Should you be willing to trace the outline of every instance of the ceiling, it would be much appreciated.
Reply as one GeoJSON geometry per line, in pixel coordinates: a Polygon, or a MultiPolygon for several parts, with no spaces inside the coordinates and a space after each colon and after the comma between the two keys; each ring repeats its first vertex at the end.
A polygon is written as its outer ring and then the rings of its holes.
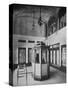
{"type": "Polygon", "coordinates": [[[51,15],[52,16],[57,16],[58,10],[59,12],[60,7],[48,6],[39,6],[25,5],[15,5],[14,8],[14,17],[18,17],[27,18],[25,17],[29,18],[33,18],[34,16],[34,19],[38,19],[40,16],[40,7],[41,9],[41,14],[42,18],[45,22],[49,22],[48,21],[51,15]]]}

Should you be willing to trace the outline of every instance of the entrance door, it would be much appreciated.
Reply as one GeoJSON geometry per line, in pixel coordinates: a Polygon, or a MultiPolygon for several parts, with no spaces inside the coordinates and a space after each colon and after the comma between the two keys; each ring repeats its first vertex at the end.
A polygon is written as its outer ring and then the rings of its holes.
{"type": "Polygon", "coordinates": [[[18,71],[17,75],[18,81],[18,85],[26,85],[27,81],[26,78],[27,80],[26,69],[27,71],[26,66],[26,48],[18,48],[18,71]]]}
{"type": "Polygon", "coordinates": [[[18,61],[19,67],[21,70],[26,63],[26,48],[19,48],[18,51],[18,61]]]}

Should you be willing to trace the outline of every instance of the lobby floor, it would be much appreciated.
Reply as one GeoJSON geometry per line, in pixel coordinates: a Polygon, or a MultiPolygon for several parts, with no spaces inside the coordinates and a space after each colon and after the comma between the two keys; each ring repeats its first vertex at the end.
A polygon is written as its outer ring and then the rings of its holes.
{"type": "Polygon", "coordinates": [[[52,67],[50,67],[50,78],[46,80],[42,81],[38,81],[34,80],[31,73],[29,73],[28,72],[27,77],[26,79],[26,74],[24,74],[24,77],[22,77],[18,78],[18,86],[29,85],[36,85],[49,84],[53,84],[66,83],[66,74],[63,72],[59,71],[59,70],[52,67]]]}

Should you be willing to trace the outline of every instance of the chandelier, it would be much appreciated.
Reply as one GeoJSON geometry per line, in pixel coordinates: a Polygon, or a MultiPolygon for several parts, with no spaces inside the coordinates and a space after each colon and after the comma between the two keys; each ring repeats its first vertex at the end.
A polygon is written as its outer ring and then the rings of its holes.
{"type": "Polygon", "coordinates": [[[40,15],[38,21],[38,23],[41,27],[43,23],[41,13],[41,6],[40,9],[40,15]]]}

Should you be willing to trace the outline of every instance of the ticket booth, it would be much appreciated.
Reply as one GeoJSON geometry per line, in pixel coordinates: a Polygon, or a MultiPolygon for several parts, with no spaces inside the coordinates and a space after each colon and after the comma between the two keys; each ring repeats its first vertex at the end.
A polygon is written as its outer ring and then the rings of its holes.
{"type": "Polygon", "coordinates": [[[33,78],[36,80],[44,80],[49,78],[49,46],[47,46],[42,42],[40,43],[35,45],[33,49],[33,54],[32,67],[33,72],[32,75],[33,73],[33,78]]]}

